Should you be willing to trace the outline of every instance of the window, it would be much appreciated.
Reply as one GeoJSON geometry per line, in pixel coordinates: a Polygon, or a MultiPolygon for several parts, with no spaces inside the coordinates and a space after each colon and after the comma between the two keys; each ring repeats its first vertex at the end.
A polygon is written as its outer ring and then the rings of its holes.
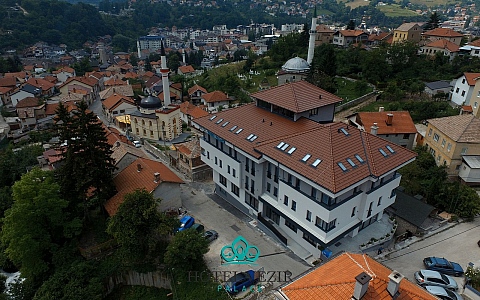
{"type": "Polygon", "coordinates": [[[335,228],[336,226],[336,219],[333,220],[329,222],[327,222],[318,217],[316,217],[316,220],[315,225],[321,229],[322,230],[326,232],[327,232],[335,228]]]}
{"type": "Polygon", "coordinates": [[[461,156],[462,155],[468,154],[467,153],[468,148],[466,147],[464,148],[462,148],[461,152],[461,156]]]}
{"type": "Polygon", "coordinates": [[[450,152],[451,150],[452,145],[449,143],[448,142],[447,151],[450,152]]]}
{"type": "Polygon", "coordinates": [[[235,194],[237,196],[239,196],[239,187],[232,183],[231,184],[231,192],[235,194]]]}
{"type": "Polygon", "coordinates": [[[403,137],[403,139],[409,139],[410,134],[404,134],[403,137]]]}
{"type": "Polygon", "coordinates": [[[254,193],[255,189],[254,186],[254,182],[255,182],[252,178],[250,182],[251,182],[250,192],[253,193],[254,193]]]}
{"type": "Polygon", "coordinates": [[[227,173],[230,174],[230,167],[231,166],[227,165],[227,173]]]}
{"type": "Polygon", "coordinates": [[[253,196],[249,194],[247,194],[247,196],[245,200],[245,203],[251,207],[255,209],[255,211],[258,211],[259,201],[253,196]]]}
{"type": "Polygon", "coordinates": [[[291,229],[292,231],[297,232],[297,229],[295,225],[289,221],[287,220],[285,220],[285,226],[291,229]]]}
{"type": "MultiPolygon", "coordinates": [[[[478,104],[478,102],[474,102],[474,108],[477,108],[478,104]]],[[[480,93],[480,92],[479,91],[479,93],[480,93]]]]}
{"type": "Polygon", "coordinates": [[[377,203],[377,206],[380,206],[381,204],[382,196],[380,196],[377,203]]]}
{"type": "Polygon", "coordinates": [[[442,148],[444,148],[446,143],[446,141],[444,138],[442,141],[441,147],[442,145],[442,148]]]}
{"type": "Polygon", "coordinates": [[[294,178],[296,179],[295,183],[296,181],[295,186],[295,188],[299,189],[300,187],[300,179],[298,178],[294,178]]]}
{"type": "Polygon", "coordinates": [[[268,182],[266,188],[267,192],[270,192],[271,190],[271,184],[269,183],[268,182]]]}
{"type": "Polygon", "coordinates": [[[465,78],[462,80],[462,84],[465,84],[466,79],[465,78]]]}
{"type": "Polygon", "coordinates": [[[251,173],[254,177],[255,175],[255,165],[254,161],[251,161],[251,173]]]}
{"type": "Polygon", "coordinates": [[[245,163],[245,171],[249,172],[249,160],[250,159],[246,158],[245,163]]]}
{"type": "Polygon", "coordinates": [[[292,185],[292,176],[293,175],[289,174],[287,176],[287,181],[289,185],[292,185]]]}
{"type": "Polygon", "coordinates": [[[296,201],[292,200],[291,207],[292,210],[295,211],[296,211],[296,201]]]}
{"type": "Polygon", "coordinates": [[[354,217],[356,213],[356,207],[354,207],[352,208],[351,217],[354,217]]]}
{"type": "Polygon", "coordinates": [[[314,199],[316,199],[317,191],[313,186],[311,189],[311,197],[314,199]]]}
{"type": "Polygon", "coordinates": [[[303,235],[303,239],[305,240],[313,246],[314,246],[315,248],[316,244],[314,240],[313,236],[308,233],[304,232],[303,235]]]}
{"type": "Polygon", "coordinates": [[[455,92],[458,93],[459,92],[459,88],[457,87],[455,92]]]}
{"type": "Polygon", "coordinates": [[[222,168],[222,161],[220,158],[219,163],[219,167],[222,168]]]}
{"type": "Polygon", "coordinates": [[[272,176],[271,171],[271,163],[267,163],[267,178],[270,178],[271,180],[271,174],[272,176]]]}
{"type": "Polygon", "coordinates": [[[220,183],[226,187],[227,186],[227,182],[225,177],[224,176],[220,174],[219,176],[220,180],[220,183]]]}
{"type": "Polygon", "coordinates": [[[215,164],[217,165],[218,164],[218,160],[216,156],[215,158],[215,164]]]}
{"type": "Polygon", "coordinates": [[[334,199],[329,196],[325,194],[322,194],[322,203],[329,205],[331,205],[335,203],[334,199]]]}
{"type": "Polygon", "coordinates": [[[396,191],[394,188],[391,192],[390,197],[391,198],[395,197],[396,195],[396,191]]]}
{"type": "Polygon", "coordinates": [[[288,202],[288,196],[285,195],[284,198],[284,205],[288,206],[288,205],[289,200],[288,202]]]}
{"type": "Polygon", "coordinates": [[[438,142],[439,138],[439,136],[436,132],[433,137],[433,140],[436,142],[438,142]]]}
{"type": "Polygon", "coordinates": [[[431,136],[432,134],[433,129],[431,127],[429,130],[428,136],[431,136]]]}
{"type": "Polygon", "coordinates": [[[307,210],[306,216],[306,220],[311,221],[312,214],[311,211],[307,210]]]}
{"type": "Polygon", "coordinates": [[[207,151],[207,159],[210,159],[209,151],[207,151]]]}
{"type": "Polygon", "coordinates": [[[371,216],[372,212],[372,208],[373,202],[370,202],[369,207],[367,214],[367,218],[371,216]]]}
{"type": "Polygon", "coordinates": [[[232,176],[235,177],[236,177],[236,170],[234,169],[232,169],[232,176]]]}
{"type": "Polygon", "coordinates": [[[437,161],[440,162],[441,161],[441,157],[440,154],[437,158],[437,161]]]}
{"type": "Polygon", "coordinates": [[[249,188],[249,177],[247,176],[245,176],[245,189],[248,190],[249,188]]]}
{"type": "Polygon", "coordinates": [[[463,90],[461,95],[462,97],[465,96],[465,90],[463,90]]]}
{"type": "Polygon", "coordinates": [[[278,188],[276,187],[274,187],[273,194],[275,197],[278,196],[278,188]]]}
{"type": "Polygon", "coordinates": [[[457,165],[455,169],[455,170],[459,170],[460,169],[460,165],[457,165]]]}

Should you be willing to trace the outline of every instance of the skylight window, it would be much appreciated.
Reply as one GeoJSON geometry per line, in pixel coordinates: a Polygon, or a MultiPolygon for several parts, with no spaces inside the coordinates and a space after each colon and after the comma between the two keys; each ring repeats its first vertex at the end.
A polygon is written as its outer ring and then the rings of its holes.
{"type": "Polygon", "coordinates": [[[391,153],[395,153],[395,152],[388,144],[386,147],[391,153]]]}
{"type": "Polygon", "coordinates": [[[275,147],[279,149],[282,148],[283,144],[284,145],[286,144],[283,142],[281,142],[275,147]]]}
{"type": "Polygon", "coordinates": [[[355,154],[356,159],[361,163],[364,163],[364,160],[357,154],[355,154]]]}
{"type": "Polygon", "coordinates": [[[241,128],[239,129],[234,133],[237,134],[238,134],[242,131],[244,130],[241,128]]]}
{"type": "Polygon", "coordinates": [[[345,135],[348,136],[349,134],[346,130],[346,129],[342,127],[341,129],[340,127],[340,131],[345,135]]]}
{"type": "Polygon", "coordinates": [[[259,137],[255,135],[250,139],[251,142],[252,140],[252,142],[258,138],[259,137]]]}
{"type": "Polygon", "coordinates": [[[310,154],[306,154],[302,159],[303,162],[305,162],[312,156],[310,154]]]}
{"type": "Polygon", "coordinates": [[[348,158],[346,159],[349,164],[353,167],[357,166],[356,165],[350,158],[348,158]]]}
{"type": "Polygon", "coordinates": [[[230,129],[230,131],[234,131],[238,126],[236,125],[234,126],[230,129]]]}
{"type": "Polygon", "coordinates": [[[291,154],[296,150],[296,147],[292,147],[288,152],[288,154],[292,155],[291,154]]]}
{"type": "Polygon", "coordinates": [[[347,169],[343,164],[342,162],[339,162],[337,163],[340,168],[341,168],[344,173],[345,171],[346,173],[347,169]]]}
{"type": "Polygon", "coordinates": [[[220,124],[223,120],[223,118],[219,119],[216,123],[216,124],[220,124]]]}
{"type": "Polygon", "coordinates": [[[212,116],[210,119],[211,121],[215,119],[216,117],[216,115],[212,116]]]}
{"type": "Polygon", "coordinates": [[[285,151],[289,146],[289,144],[284,144],[281,148],[282,151],[285,151]]]}
{"type": "Polygon", "coordinates": [[[253,134],[251,134],[245,139],[249,140],[255,135],[253,134]]]}
{"type": "Polygon", "coordinates": [[[322,159],[316,159],[312,164],[313,167],[316,167],[320,164],[321,160],[322,159]]]}
{"type": "Polygon", "coordinates": [[[382,149],[380,147],[379,151],[384,157],[388,157],[387,153],[382,149]]]}
{"type": "Polygon", "coordinates": [[[229,124],[229,121],[225,122],[223,125],[222,123],[222,127],[224,127],[229,124]]]}

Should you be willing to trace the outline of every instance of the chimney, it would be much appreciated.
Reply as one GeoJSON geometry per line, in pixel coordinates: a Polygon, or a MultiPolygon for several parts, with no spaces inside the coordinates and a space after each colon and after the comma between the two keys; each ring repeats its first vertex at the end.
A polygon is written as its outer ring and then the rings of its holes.
{"type": "Polygon", "coordinates": [[[380,107],[379,108],[379,112],[383,112],[384,111],[384,107],[382,106],[380,107]]]}
{"type": "Polygon", "coordinates": [[[391,126],[393,121],[393,114],[389,113],[390,114],[387,114],[386,124],[389,126],[391,126]]]}
{"type": "Polygon", "coordinates": [[[371,129],[370,133],[373,135],[377,135],[377,134],[379,127],[378,128],[377,123],[374,123],[372,127],[371,125],[371,129]]]}
{"type": "Polygon", "coordinates": [[[362,272],[362,273],[355,277],[356,281],[353,294],[352,299],[359,300],[364,296],[367,291],[369,285],[369,281],[373,278],[364,272],[362,272]]]}
{"type": "Polygon", "coordinates": [[[154,174],[154,182],[157,183],[160,181],[160,173],[156,172],[154,174]]]}
{"type": "Polygon", "coordinates": [[[399,292],[398,292],[400,284],[404,276],[397,271],[395,270],[388,276],[390,280],[387,287],[387,290],[394,300],[397,297],[399,292]]]}
{"type": "Polygon", "coordinates": [[[140,172],[142,169],[142,165],[141,164],[137,164],[137,172],[140,172]]]}

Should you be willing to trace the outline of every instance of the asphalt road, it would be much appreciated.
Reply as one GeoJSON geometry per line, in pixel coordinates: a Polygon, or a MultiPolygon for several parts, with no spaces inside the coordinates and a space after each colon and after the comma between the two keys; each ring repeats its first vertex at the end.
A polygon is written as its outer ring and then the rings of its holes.
{"type": "MultiPolygon", "coordinates": [[[[387,266],[394,270],[398,271],[411,281],[415,283],[414,272],[424,268],[423,259],[428,256],[434,256],[443,257],[451,261],[459,263],[465,270],[469,262],[474,262],[476,263],[480,261],[480,249],[477,244],[480,239],[480,217],[477,217],[474,222],[466,223],[461,223],[449,229],[415,243],[406,248],[392,253],[380,261],[387,266]]],[[[460,292],[464,282],[464,277],[454,277],[458,284],[459,284],[460,292]]]]}

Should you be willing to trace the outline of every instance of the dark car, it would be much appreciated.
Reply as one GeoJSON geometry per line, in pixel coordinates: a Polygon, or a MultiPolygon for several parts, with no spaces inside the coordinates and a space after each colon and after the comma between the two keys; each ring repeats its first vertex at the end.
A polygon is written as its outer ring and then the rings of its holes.
{"type": "Polygon", "coordinates": [[[436,271],[428,270],[421,270],[414,273],[415,279],[420,286],[440,286],[449,289],[454,290],[458,290],[458,285],[454,278],[436,271]]]}
{"type": "Polygon", "coordinates": [[[214,230],[209,230],[203,233],[205,234],[203,235],[207,241],[211,242],[216,239],[218,238],[218,233],[214,230]]]}
{"type": "Polygon", "coordinates": [[[196,223],[192,225],[191,228],[192,229],[193,229],[199,233],[203,233],[204,231],[204,226],[201,224],[196,223]]]}
{"type": "Polygon", "coordinates": [[[235,276],[234,276],[229,279],[228,280],[225,285],[225,289],[228,293],[232,294],[236,294],[256,283],[255,275],[255,271],[251,270],[248,270],[248,271],[235,274],[235,276]]]}
{"type": "Polygon", "coordinates": [[[463,268],[457,263],[449,261],[444,258],[434,257],[427,257],[423,259],[424,266],[425,264],[426,269],[431,270],[437,271],[442,273],[457,276],[461,276],[465,273],[464,272],[463,268]]]}
{"type": "Polygon", "coordinates": [[[195,222],[194,218],[191,216],[185,215],[187,216],[183,216],[180,220],[181,225],[180,226],[178,229],[178,231],[182,231],[191,227],[195,222]]]}

